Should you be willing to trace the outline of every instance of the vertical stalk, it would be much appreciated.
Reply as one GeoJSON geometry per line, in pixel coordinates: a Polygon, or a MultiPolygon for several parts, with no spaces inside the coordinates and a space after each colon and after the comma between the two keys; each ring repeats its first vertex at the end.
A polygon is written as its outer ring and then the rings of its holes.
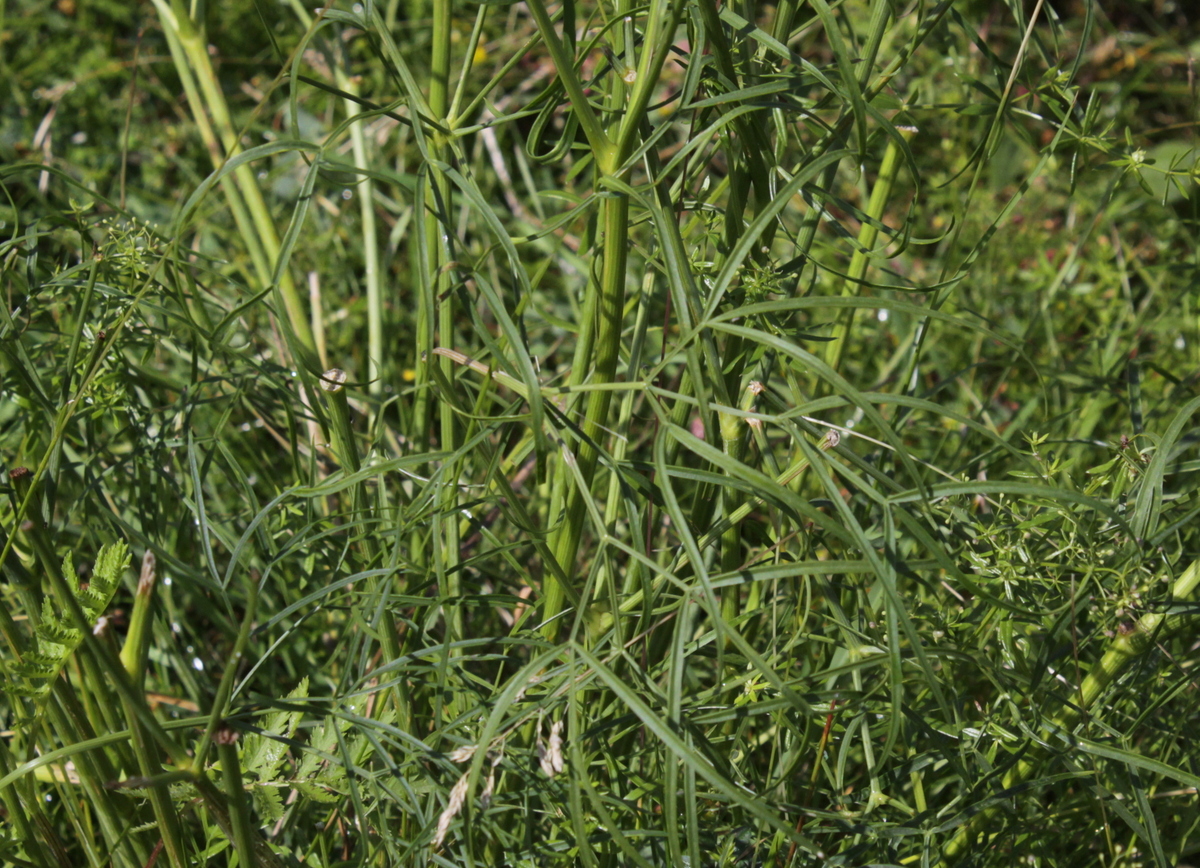
{"type": "MultiPolygon", "coordinates": [[[[600,254],[603,258],[600,279],[588,282],[569,385],[612,383],[615,379],[625,292],[628,240],[629,202],[624,194],[605,190],[605,180],[618,177],[641,132],[646,111],[685,5],[679,1],[651,3],[642,48],[630,88],[617,76],[607,103],[617,126],[615,140],[610,138],[587,98],[571,57],[553,26],[543,0],[531,0],[528,4],[575,114],[591,146],[596,173],[596,191],[602,191],[600,254]]],[[[551,545],[558,569],[545,586],[542,611],[543,633],[551,641],[558,635],[558,620],[567,592],[561,582],[571,582],[582,531],[585,506],[599,457],[598,445],[602,440],[612,392],[598,389],[587,394],[582,439],[575,457],[582,485],[576,485],[572,474],[563,466],[556,475],[550,518],[558,523],[551,545]]],[[[616,15],[630,14],[631,3],[619,3],[616,15]]],[[[617,47],[625,51],[618,28],[617,47]]]]}
{"type": "MultiPolygon", "coordinates": [[[[133,749],[142,775],[149,777],[159,773],[161,766],[152,749],[151,737],[168,751],[173,759],[186,765],[190,761],[185,752],[168,737],[150,714],[139,685],[132,681],[116,653],[110,652],[106,639],[93,634],[93,627],[61,570],[56,568],[46,573],[58,605],[68,613],[68,619],[83,635],[85,646],[80,656],[92,668],[87,679],[97,690],[105,683],[104,672],[109,675],[119,694],[128,727],[132,733],[133,749]]],[[[165,785],[151,785],[150,798],[159,831],[172,868],[184,868],[188,863],[185,846],[173,804],[165,785]]],[[[57,718],[60,727],[70,734],[69,721],[65,718],[57,718]]]]}
{"type": "MultiPolygon", "coordinates": [[[[439,168],[429,166],[434,208],[426,214],[426,240],[429,264],[434,270],[438,341],[442,347],[454,347],[456,305],[447,268],[450,259],[451,207],[451,184],[439,168]]],[[[441,490],[441,514],[446,520],[434,520],[435,545],[442,548],[445,557],[437,557],[439,590],[445,600],[457,600],[461,594],[461,569],[444,571],[445,564],[457,562],[460,550],[458,511],[458,479],[462,462],[455,459],[447,470],[445,482],[441,490]]],[[[429,95],[430,110],[437,122],[445,123],[449,113],[452,12],[452,0],[432,0],[433,19],[429,95]]],[[[439,403],[440,448],[452,454],[458,447],[460,431],[452,403],[447,400],[439,403]]],[[[454,603],[443,613],[447,629],[447,646],[463,635],[462,608],[454,603]]],[[[451,157],[445,135],[434,132],[433,147],[439,160],[449,164],[451,157]]],[[[450,382],[454,376],[454,362],[443,356],[435,363],[440,365],[442,375],[450,382]]]]}
{"type": "MultiPolygon", "coordinates": [[[[601,241],[604,259],[598,294],[598,315],[595,363],[590,381],[594,383],[610,383],[615,377],[624,300],[624,285],[626,274],[629,200],[623,193],[606,196],[603,202],[603,234],[601,241]]],[[[575,558],[582,535],[587,491],[575,485],[570,485],[563,514],[551,548],[568,581],[573,578],[575,558]]],[[[580,442],[576,459],[580,475],[585,484],[591,484],[599,456],[595,443],[601,442],[612,392],[607,389],[588,392],[583,429],[584,439],[580,442]]],[[[562,608],[566,592],[558,581],[551,581],[546,588],[543,607],[544,635],[552,641],[557,635],[558,623],[556,617],[562,608]]],[[[586,375],[577,364],[572,373],[572,384],[586,375]]]]}
{"type": "Polygon", "coordinates": [[[149,647],[151,624],[151,608],[156,580],[156,558],[152,550],[147,549],[144,554],[138,583],[135,594],[134,605],[125,642],[120,653],[120,658],[134,685],[139,688],[143,685],[147,652],[149,647]]]}
{"type": "Polygon", "coordinates": [[[213,735],[222,768],[222,775],[232,829],[235,849],[239,857],[239,864],[248,868],[255,868],[258,864],[254,843],[255,836],[250,820],[250,813],[241,773],[237,747],[238,733],[227,725],[223,724],[213,735]]]}
{"type": "MultiPolygon", "coordinates": [[[[409,248],[410,268],[410,281],[415,297],[415,333],[416,353],[414,363],[414,392],[410,438],[427,451],[433,451],[432,412],[433,355],[437,347],[436,324],[437,275],[430,259],[430,246],[427,239],[432,221],[429,214],[428,167],[423,166],[417,171],[413,200],[414,216],[409,248]]],[[[425,546],[415,534],[410,547],[417,564],[423,563],[425,558],[425,546]]]]}
{"type": "MultiPolygon", "coordinates": [[[[117,778],[118,774],[104,751],[80,753],[75,759],[75,770],[108,847],[115,852],[121,864],[133,867],[145,865],[148,854],[141,837],[128,835],[128,828],[143,817],[140,811],[131,812],[127,806],[114,804],[114,792],[104,788],[104,784],[117,778]]],[[[46,716],[60,745],[76,744],[95,737],[95,731],[74,694],[74,689],[64,677],[55,680],[52,697],[46,702],[46,716]]]]}
{"type": "MultiPolygon", "coordinates": [[[[841,291],[841,297],[853,297],[861,294],[863,281],[869,265],[872,251],[878,238],[879,230],[878,225],[882,220],[901,162],[901,149],[894,138],[889,138],[876,181],[872,189],[865,213],[867,218],[862,223],[857,237],[856,246],[841,291]]],[[[837,372],[839,368],[855,313],[855,308],[849,308],[842,312],[834,328],[832,340],[825,345],[825,362],[837,372]]],[[[900,131],[906,139],[911,137],[915,131],[905,128],[900,131]]]]}
{"type": "MultiPolygon", "coordinates": [[[[166,784],[154,782],[149,785],[150,802],[155,816],[157,830],[162,840],[169,864],[174,868],[186,868],[190,864],[174,804],[166,784]]],[[[161,773],[162,765],[155,760],[153,745],[139,719],[130,699],[122,695],[122,703],[125,708],[127,723],[132,735],[132,743],[142,777],[151,778],[161,773]]]]}
{"type": "MultiPolygon", "coordinates": [[[[428,168],[432,201],[427,203],[424,215],[426,268],[430,270],[428,277],[433,283],[432,301],[436,311],[430,315],[436,324],[438,344],[445,347],[454,347],[454,299],[447,291],[449,282],[443,268],[445,262],[443,234],[450,230],[450,186],[443,173],[431,164],[428,168]]],[[[435,120],[441,123],[448,110],[451,21],[451,0],[433,0],[433,23],[429,93],[429,106],[435,120]]],[[[440,446],[443,451],[453,451],[455,438],[453,412],[446,401],[439,405],[440,446]]],[[[445,162],[449,156],[443,134],[435,132],[431,138],[434,155],[445,162]]],[[[453,378],[453,364],[443,357],[438,363],[446,377],[453,378]]],[[[435,364],[431,357],[427,363],[435,364]]]]}
{"type": "MultiPolygon", "coordinates": [[[[654,273],[649,271],[644,275],[638,306],[637,317],[626,368],[628,381],[638,379],[642,362],[655,279],[654,273]]],[[[632,389],[624,393],[618,413],[619,417],[618,430],[621,435],[615,443],[612,452],[614,462],[620,463],[625,460],[629,447],[633,407],[636,393],[632,389]]],[[[612,528],[619,518],[622,508],[621,479],[614,473],[610,478],[606,500],[604,518],[606,528],[612,528]]],[[[643,571],[640,562],[632,559],[626,568],[625,589],[640,586],[643,571]]],[[[597,597],[604,594],[613,578],[605,566],[599,574],[596,586],[597,597]]],[[[614,625],[620,631],[620,619],[616,617],[614,625]]]]}
{"type": "MultiPolygon", "coordinates": [[[[367,301],[368,327],[367,358],[368,391],[373,397],[382,394],[383,329],[382,296],[374,202],[374,185],[370,175],[362,174],[356,185],[360,212],[364,262],[364,279],[367,301]]],[[[362,122],[350,126],[350,132],[355,166],[364,171],[370,167],[370,157],[362,122]]],[[[349,77],[339,66],[336,74],[339,87],[352,94],[359,93],[358,79],[349,77]]],[[[357,101],[344,99],[348,116],[352,117],[361,113],[362,107],[357,101]]]]}
{"type": "MultiPolygon", "coordinates": [[[[727,573],[734,572],[741,566],[742,558],[741,530],[740,523],[730,520],[736,510],[743,505],[745,499],[733,487],[724,487],[721,493],[722,510],[727,526],[721,536],[721,570],[727,573]]],[[[746,418],[733,414],[719,413],[719,423],[724,451],[731,461],[740,463],[744,460],[747,444],[748,425],[746,418]]],[[[727,627],[732,625],[740,613],[740,602],[741,588],[735,585],[722,591],[721,616],[727,627]]],[[[755,397],[762,390],[749,384],[742,394],[741,409],[749,411],[753,409],[755,397]]]]}
{"type": "MultiPolygon", "coordinates": [[[[202,29],[190,16],[181,0],[153,0],[163,26],[174,63],[186,90],[194,118],[216,168],[242,151],[239,139],[208,53],[202,29]]],[[[234,183],[222,186],[252,258],[258,278],[265,285],[269,285],[280,253],[280,243],[275,225],[251,167],[243,164],[233,171],[234,183]]],[[[286,268],[280,275],[278,285],[290,327],[304,350],[311,350],[315,344],[301,297],[286,268]]]]}
{"type": "MultiPolygon", "coordinates": [[[[24,803],[17,791],[18,784],[9,784],[0,790],[0,799],[3,803],[16,834],[16,838],[23,846],[25,854],[39,868],[48,868],[50,862],[37,839],[34,829],[30,823],[30,816],[24,803]]],[[[6,776],[13,771],[13,763],[5,739],[0,739],[0,776],[6,776]]],[[[41,811],[40,807],[34,798],[32,810],[41,811]]]]}

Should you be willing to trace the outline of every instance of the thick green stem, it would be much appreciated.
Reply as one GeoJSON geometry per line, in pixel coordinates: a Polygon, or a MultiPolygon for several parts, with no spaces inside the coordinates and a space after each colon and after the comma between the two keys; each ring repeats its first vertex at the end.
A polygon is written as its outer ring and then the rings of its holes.
{"type": "MultiPolygon", "coordinates": [[[[104,788],[106,783],[118,778],[117,772],[104,751],[82,752],[74,759],[76,775],[82,788],[86,793],[108,846],[116,851],[120,864],[139,867],[145,865],[148,853],[141,836],[129,836],[128,831],[132,819],[141,817],[141,812],[131,812],[128,806],[115,804],[112,791],[104,788]]],[[[96,734],[74,692],[74,688],[66,678],[58,678],[53,689],[54,695],[46,704],[46,714],[60,745],[75,744],[95,738],[96,734]]]]}
{"type": "MultiPolygon", "coordinates": [[[[94,634],[93,627],[62,572],[56,568],[46,573],[59,606],[67,611],[74,627],[82,633],[86,647],[82,656],[86,664],[92,656],[96,665],[87,679],[97,686],[104,683],[103,672],[107,672],[116,688],[133,740],[133,749],[142,775],[149,776],[158,772],[161,766],[153,741],[166,750],[174,761],[186,768],[190,765],[190,758],[165,732],[150,713],[139,684],[131,678],[118,654],[109,647],[105,639],[94,634]]],[[[171,798],[165,787],[153,786],[150,792],[150,799],[171,868],[184,868],[188,863],[185,845],[171,798]]]]}
{"type": "MultiPolygon", "coordinates": [[[[429,265],[434,267],[438,341],[441,346],[453,348],[459,311],[449,271],[453,228],[452,185],[440,167],[429,166],[435,208],[426,214],[426,239],[429,265]]],[[[446,476],[439,498],[441,508],[432,523],[433,545],[443,553],[433,559],[437,573],[439,593],[446,601],[457,601],[462,595],[462,569],[445,569],[458,562],[461,546],[458,519],[460,460],[452,459],[445,471],[446,476]]],[[[450,0],[434,0],[429,93],[429,109],[438,123],[449,125],[451,37],[453,4],[450,0]]],[[[462,432],[453,403],[447,399],[439,403],[440,448],[453,454],[461,441],[462,432]]],[[[452,643],[464,636],[462,607],[453,602],[443,608],[447,657],[459,656],[452,643]]],[[[434,149],[441,163],[451,163],[451,154],[445,135],[434,134],[434,149]]],[[[452,360],[442,357],[428,364],[439,364],[445,381],[452,381],[455,366],[452,360]]],[[[457,699],[452,699],[451,714],[456,713],[457,699]]]]}
{"type": "MultiPolygon", "coordinates": [[[[895,139],[889,139],[880,167],[879,174],[873,187],[865,213],[867,219],[862,222],[854,251],[841,292],[842,297],[856,296],[862,293],[862,286],[879,232],[879,228],[901,164],[901,149],[895,139]]],[[[841,316],[833,331],[832,339],[825,347],[827,364],[836,372],[839,368],[856,309],[848,307],[841,316]]],[[[910,139],[915,130],[902,129],[903,136],[910,139]]]]}
{"type": "MultiPolygon", "coordinates": [[[[282,868],[282,863],[268,843],[260,834],[256,834],[248,819],[244,819],[243,831],[239,832],[232,817],[233,811],[226,794],[222,793],[205,774],[195,774],[193,782],[204,801],[205,807],[227,837],[236,842],[239,839],[255,853],[255,862],[249,863],[265,868],[282,868]]],[[[248,806],[244,817],[248,817],[248,806]]]]}
{"type": "MultiPolygon", "coordinates": [[[[650,302],[655,282],[654,273],[647,273],[643,281],[628,361],[625,369],[628,382],[636,381],[642,361],[651,306],[650,302]]],[[[631,389],[624,394],[619,410],[619,436],[613,446],[612,454],[614,462],[618,464],[626,460],[629,448],[635,391],[631,389]]],[[[622,481],[618,474],[612,474],[609,479],[604,516],[604,522],[607,529],[613,528],[622,511],[621,485],[622,481]]],[[[640,586],[642,575],[641,563],[635,560],[629,563],[625,578],[625,588],[640,586]]],[[[598,578],[596,592],[598,597],[607,591],[611,593],[613,577],[605,563],[598,578]]]]}
{"type": "Polygon", "coordinates": [[[247,868],[255,868],[258,864],[254,842],[255,835],[250,820],[250,813],[241,773],[237,747],[238,733],[224,724],[213,735],[222,767],[222,773],[233,836],[233,842],[241,864],[247,868]]]}
{"type": "MultiPolygon", "coordinates": [[[[174,868],[185,868],[190,864],[176,810],[167,785],[156,781],[149,786],[149,794],[158,832],[161,837],[169,864],[174,868]]],[[[132,742],[141,775],[148,779],[160,773],[162,768],[156,757],[153,745],[140,721],[131,699],[123,696],[122,703],[125,709],[127,725],[132,735],[132,742]]]]}
{"type": "Polygon", "coordinates": [[[151,550],[147,549],[144,555],[139,580],[135,594],[133,611],[125,642],[120,653],[120,658],[134,685],[140,688],[144,681],[145,664],[150,641],[151,619],[151,608],[156,580],[156,558],[151,550]]]}
{"type": "MultiPolygon", "coordinates": [[[[187,91],[192,112],[216,168],[242,151],[241,144],[208,52],[208,47],[201,28],[191,18],[183,3],[154,0],[177,69],[187,91]]],[[[234,185],[222,185],[255,265],[257,276],[265,285],[270,285],[281,249],[276,228],[251,165],[243,164],[233,171],[234,185]]],[[[279,276],[278,285],[290,327],[305,351],[314,349],[314,340],[304,305],[288,271],[284,269],[279,276]]]]}
{"type": "MultiPolygon", "coordinates": [[[[580,385],[585,379],[592,384],[610,383],[615,380],[625,292],[629,199],[621,194],[610,194],[604,198],[602,248],[604,252],[603,270],[598,288],[596,341],[594,351],[595,364],[590,379],[579,364],[573,369],[570,385],[580,385]]],[[[599,456],[595,443],[601,442],[612,393],[609,389],[588,392],[582,439],[575,457],[583,487],[569,484],[565,509],[558,519],[559,524],[552,548],[567,581],[573,580],[575,560],[582,534],[587,497],[599,456]]],[[[544,635],[552,641],[558,634],[558,618],[566,593],[559,580],[547,582],[543,604],[544,635]]]]}

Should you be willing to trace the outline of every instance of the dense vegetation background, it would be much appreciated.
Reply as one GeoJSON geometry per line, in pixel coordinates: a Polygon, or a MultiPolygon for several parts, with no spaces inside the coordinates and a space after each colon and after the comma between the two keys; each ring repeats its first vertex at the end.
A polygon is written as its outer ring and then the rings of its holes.
{"type": "Polygon", "coordinates": [[[1200,580],[1200,316],[1196,126],[1200,24],[1183,2],[720,2],[713,0],[346,3],[57,1],[0,3],[0,289],[1,634],[0,863],[7,865],[1181,865],[1199,848],[1195,589],[1200,580]]]}

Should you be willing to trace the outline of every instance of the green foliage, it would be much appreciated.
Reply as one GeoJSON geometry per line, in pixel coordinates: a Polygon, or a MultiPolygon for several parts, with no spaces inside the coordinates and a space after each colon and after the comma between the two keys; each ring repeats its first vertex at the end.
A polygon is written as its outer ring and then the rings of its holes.
{"type": "MultiPolygon", "coordinates": [[[[339,757],[341,740],[351,729],[352,719],[328,716],[314,731],[289,784],[305,796],[319,802],[336,803],[348,794],[347,765],[359,766],[368,760],[372,751],[372,745],[362,733],[353,734],[344,757],[339,757]]],[[[347,713],[361,713],[364,702],[348,703],[347,713]]]]}
{"type": "MultiPolygon", "coordinates": [[[[284,817],[285,790],[296,789],[297,794],[320,803],[337,803],[348,794],[347,767],[362,768],[370,759],[374,747],[363,735],[354,735],[345,744],[345,754],[341,752],[339,735],[345,737],[352,723],[343,717],[328,717],[313,730],[307,744],[295,742],[296,730],[304,715],[302,711],[276,711],[267,715],[261,725],[261,731],[246,736],[242,743],[241,764],[244,773],[254,776],[248,782],[257,814],[266,822],[275,823],[284,817]],[[286,763],[289,744],[298,749],[301,758],[290,765],[286,763]]],[[[284,701],[295,706],[308,697],[309,680],[305,677],[284,701]]],[[[365,700],[346,703],[344,714],[356,714],[362,711],[365,700]]],[[[385,726],[391,723],[391,715],[384,714],[377,719],[385,726]]]]}
{"type": "Polygon", "coordinates": [[[123,542],[103,546],[97,556],[89,582],[81,584],[75,572],[72,555],[67,552],[62,563],[62,572],[68,587],[72,588],[85,620],[84,624],[76,624],[71,616],[46,598],[30,642],[22,652],[20,658],[7,663],[8,676],[4,684],[5,689],[14,695],[42,699],[51,689],[54,681],[83,639],[83,631],[96,628],[103,617],[129,565],[129,552],[123,542]]]}
{"type": "Polygon", "coordinates": [[[0,635],[8,665],[0,717],[1,863],[16,865],[483,865],[1175,865],[1195,854],[1200,770],[1188,736],[1193,718],[1200,348],[1193,94],[1181,85],[1198,25],[1180,3],[1150,18],[1143,4],[843,3],[479,3],[191,4],[154,0],[144,31],[121,4],[17,4],[6,10],[2,68],[16,84],[0,129],[0,445],[8,465],[35,468],[0,507],[0,635]],[[120,585],[128,557],[113,537],[157,556],[144,686],[112,666],[132,588],[120,585]],[[99,552],[85,591],[70,565],[99,552]],[[85,633],[107,612],[116,637],[85,633]]]}

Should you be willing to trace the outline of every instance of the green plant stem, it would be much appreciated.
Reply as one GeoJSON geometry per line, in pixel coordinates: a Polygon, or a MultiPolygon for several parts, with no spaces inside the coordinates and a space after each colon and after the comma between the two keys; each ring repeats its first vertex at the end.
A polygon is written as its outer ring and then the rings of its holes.
{"type": "MultiPolygon", "coordinates": [[[[117,689],[133,739],[133,748],[143,775],[149,775],[158,771],[158,762],[151,757],[148,733],[171,754],[172,759],[186,768],[191,764],[187,755],[158,725],[146,706],[144,696],[133,683],[116,654],[109,649],[104,639],[93,634],[92,626],[75,595],[75,589],[69,587],[61,570],[46,570],[49,582],[60,607],[68,612],[74,627],[81,632],[86,646],[85,663],[87,656],[94,656],[97,668],[89,672],[89,679],[98,687],[104,683],[103,672],[107,672],[117,689]]],[[[165,788],[153,787],[151,791],[151,801],[172,868],[184,868],[188,863],[172,801],[165,788]]],[[[31,488],[26,497],[37,494],[31,488]]]]}
{"type": "Polygon", "coordinates": [[[240,767],[237,745],[237,732],[223,724],[213,736],[220,762],[233,837],[233,842],[241,864],[247,868],[255,868],[258,864],[254,842],[255,835],[250,818],[250,812],[240,767]]]}
{"type": "MultiPolygon", "coordinates": [[[[368,328],[367,355],[368,392],[374,397],[383,393],[382,365],[384,360],[382,278],[380,271],[375,206],[375,189],[373,179],[365,173],[372,163],[363,123],[354,123],[350,130],[355,166],[364,171],[356,185],[361,222],[364,270],[363,279],[366,289],[368,328]]],[[[359,91],[358,79],[347,76],[339,65],[336,72],[338,85],[349,93],[357,95],[359,91]]],[[[344,103],[348,115],[354,117],[362,112],[362,107],[356,100],[346,99],[344,103]]]]}
{"type": "MultiPolygon", "coordinates": [[[[188,94],[193,116],[210,152],[215,169],[242,151],[239,137],[211,61],[201,25],[194,21],[184,3],[178,0],[154,0],[172,55],[173,61],[188,94]]],[[[280,254],[280,243],[276,228],[251,166],[244,164],[233,171],[234,185],[222,185],[254,263],[257,276],[264,286],[271,285],[275,266],[280,254]]],[[[316,348],[304,303],[286,268],[279,276],[278,287],[287,315],[289,326],[304,350],[312,351],[316,348]]]]}
{"type": "MultiPolygon", "coordinates": [[[[861,223],[854,252],[841,291],[843,298],[862,294],[862,284],[868,268],[879,233],[879,225],[882,221],[901,163],[901,150],[895,139],[889,138],[880,167],[878,176],[872,189],[865,213],[867,218],[861,223]]],[[[831,341],[825,345],[825,361],[835,371],[839,370],[856,310],[848,307],[842,314],[834,328],[831,341]]],[[[901,132],[907,138],[911,138],[913,131],[907,130],[901,132]]]]}
{"type": "MultiPolygon", "coordinates": [[[[742,544],[740,522],[728,520],[740,506],[742,499],[734,489],[725,487],[720,495],[726,526],[721,536],[721,570],[726,573],[735,571],[742,564],[742,544]]],[[[719,425],[724,453],[731,462],[741,463],[745,457],[748,427],[746,418],[736,414],[718,413],[719,425]]],[[[721,615],[726,625],[733,625],[740,612],[740,588],[736,586],[723,591],[721,603],[721,615]]],[[[754,403],[754,393],[748,388],[744,391],[741,409],[750,410],[754,403]]]]}
{"type": "MultiPolygon", "coordinates": [[[[104,751],[81,753],[75,760],[75,769],[83,790],[86,794],[108,846],[118,852],[122,863],[134,868],[145,864],[148,854],[141,837],[128,835],[131,816],[127,807],[114,805],[112,792],[104,788],[104,783],[118,779],[118,775],[104,751]]],[[[46,704],[47,718],[55,732],[58,743],[65,745],[76,743],[94,738],[95,734],[74,694],[74,690],[66,679],[60,678],[55,681],[53,696],[46,704]]]]}
{"type": "MultiPolygon", "coordinates": [[[[264,840],[253,832],[248,819],[248,808],[242,807],[243,825],[240,832],[236,820],[231,818],[231,807],[206,774],[205,765],[211,745],[219,742],[218,734],[223,732],[225,713],[231,697],[239,663],[243,658],[258,608],[258,579],[250,577],[246,608],[230,658],[231,663],[227,666],[218,687],[209,716],[209,723],[195,747],[194,759],[187,763],[175,762],[180,769],[189,773],[206,806],[226,835],[235,840],[239,853],[246,852],[247,846],[256,856],[256,861],[242,864],[255,864],[276,868],[280,863],[264,840]]],[[[164,786],[175,779],[173,775],[156,775],[151,779],[164,786]]],[[[236,775],[240,784],[240,769],[236,775]]]]}
{"type": "MultiPolygon", "coordinates": [[[[594,384],[613,382],[616,372],[624,299],[624,283],[626,278],[629,201],[623,194],[612,194],[604,199],[603,269],[595,307],[598,323],[594,368],[589,381],[594,384]]],[[[556,560],[569,582],[573,579],[575,558],[581,540],[586,508],[584,498],[591,494],[579,486],[570,484],[566,497],[566,502],[552,546],[556,560]]],[[[602,441],[611,395],[610,390],[597,390],[589,393],[586,405],[583,433],[575,459],[584,485],[591,484],[599,456],[597,444],[602,441]]],[[[543,633],[550,642],[557,636],[558,622],[566,591],[557,580],[548,583],[544,591],[542,618],[545,623],[543,633]]],[[[571,385],[580,385],[587,374],[578,363],[572,371],[571,385]]]]}
{"type": "MultiPolygon", "coordinates": [[[[643,281],[628,362],[626,380],[633,383],[638,377],[645,349],[646,330],[648,326],[655,281],[653,273],[647,273],[643,281]]],[[[630,390],[625,393],[620,405],[618,429],[622,436],[617,439],[612,450],[612,457],[615,464],[625,462],[629,447],[635,392],[630,390]]],[[[605,529],[612,529],[619,518],[622,510],[621,481],[619,474],[612,474],[609,479],[604,515],[605,529]]],[[[626,588],[640,586],[642,573],[641,564],[635,560],[629,563],[625,579],[626,588]]],[[[613,577],[606,565],[597,580],[596,593],[598,599],[608,590],[613,577]]]]}
{"type": "Polygon", "coordinates": [[[232,693],[237,672],[248,644],[251,630],[257,611],[259,591],[258,580],[251,576],[247,582],[247,598],[246,607],[232,651],[213,699],[206,728],[194,747],[194,760],[190,767],[197,771],[197,776],[201,777],[214,736],[223,722],[232,693]]]}
{"type": "MultiPolygon", "coordinates": [[[[39,868],[48,868],[50,862],[39,843],[34,830],[30,823],[32,813],[40,811],[41,807],[33,796],[32,807],[27,808],[17,789],[21,782],[15,782],[0,788],[0,799],[4,804],[8,817],[14,828],[17,840],[23,844],[25,853],[39,868]]],[[[6,777],[13,772],[12,756],[5,740],[0,737],[0,776],[6,777]]]]}
{"type": "MultiPolygon", "coordinates": [[[[652,4],[632,90],[627,92],[623,81],[613,85],[609,104],[614,110],[623,108],[615,145],[602,128],[585,95],[572,58],[568,57],[541,0],[531,0],[529,6],[575,113],[590,143],[597,171],[596,191],[604,190],[601,219],[602,236],[598,245],[603,259],[599,281],[589,281],[582,311],[569,386],[612,383],[615,379],[624,303],[629,236],[629,196],[605,188],[608,180],[622,181],[626,168],[623,164],[640,134],[645,113],[684,9],[684,3],[652,4]],[[625,106],[613,101],[628,96],[625,106]]],[[[572,582],[590,487],[594,476],[611,399],[610,391],[602,389],[589,393],[584,412],[583,436],[574,459],[564,453],[563,461],[576,460],[581,486],[565,468],[557,475],[550,516],[559,523],[551,545],[556,563],[551,571],[556,577],[545,584],[542,611],[543,633],[551,642],[558,635],[558,617],[568,592],[561,582],[572,582]]],[[[617,14],[629,11],[623,3],[617,14]]]]}
{"type": "MultiPolygon", "coordinates": [[[[155,0],[170,52],[199,132],[215,169],[224,163],[220,139],[207,112],[203,110],[204,100],[197,78],[197,72],[193,67],[182,38],[182,29],[189,26],[190,21],[185,10],[169,0],[155,0]]],[[[270,265],[256,235],[252,231],[252,221],[236,180],[227,176],[220,181],[238,227],[242,234],[259,280],[270,274],[270,265]]]]}
{"type": "MultiPolygon", "coordinates": [[[[134,713],[147,732],[168,756],[173,764],[184,770],[192,768],[193,764],[186,751],[170,737],[154,717],[146,703],[144,695],[132,685],[115,652],[110,652],[106,645],[92,636],[89,626],[83,639],[90,652],[97,656],[97,663],[107,672],[122,700],[128,701],[134,713]]],[[[78,604],[72,596],[67,605],[77,623],[86,623],[78,604]]]]}
{"type": "MultiPolygon", "coordinates": [[[[436,305],[438,343],[443,346],[454,347],[459,310],[451,272],[453,225],[452,186],[442,167],[451,162],[451,151],[446,134],[435,132],[432,136],[432,154],[438,162],[428,165],[433,208],[426,211],[426,245],[428,266],[432,268],[433,298],[436,305]]],[[[462,457],[455,455],[444,469],[445,480],[439,491],[439,510],[430,524],[434,553],[433,561],[440,596],[448,603],[441,608],[446,627],[439,679],[445,679],[449,658],[461,655],[454,643],[464,635],[463,608],[457,603],[462,594],[462,569],[452,568],[460,558],[461,542],[459,531],[459,480],[463,465],[462,457]]],[[[436,122],[445,126],[450,125],[450,79],[453,0],[433,0],[428,108],[436,122]]],[[[462,432],[453,402],[448,394],[439,403],[439,444],[442,451],[455,454],[461,441],[462,432]]],[[[426,363],[440,365],[442,377],[452,382],[454,364],[443,357],[426,363]]],[[[451,697],[449,712],[451,717],[458,715],[459,696],[454,692],[451,697]]],[[[439,701],[435,706],[435,718],[443,712],[439,701]]],[[[441,726],[441,720],[435,720],[433,726],[441,726]]]]}
{"type": "Polygon", "coordinates": [[[134,599],[134,607],[125,641],[120,653],[120,659],[134,684],[139,687],[143,686],[147,653],[151,636],[151,609],[156,583],[156,559],[151,549],[147,549],[143,557],[142,567],[134,599]]]}
{"type": "MultiPolygon", "coordinates": [[[[148,786],[151,805],[155,818],[157,831],[162,840],[169,864],[174,868],[186,868],[190,863],[182,834],[177,813],[167,785],[162,783],[156,783],[148,786]]],[[[161,764],[156,761],[152,745],[130,699],[122,696],[122,703],[125,708],[127,725],[132,735],[132,743],[141,776],[148,778],[161,772],[161,764]]]]}
{"type": "MultiPolygon", "coordinates": [[[[490,7],[488,4],[481,4],[477,10],[475,19],[470,36],[467,41],[463,55],[463,59],[457,84],[447,112],[447,129],[454,129],[463,117],[459,112],[466,85],[475,67],[475,55],[478,48],[490,7]]],[[[486,87],[480,90],[481,95],[489,94],[490,88],[486,87]]]]}
{"type": "MultiPolygon", "coordinates": [[[[226,795],[205,774],[196,774],[192,779],[204,802],[206,807],[226,836],[235,841],[235,848],[239,834],[236,830],[226,795]]],[[[241,838],[244,843],[248,837],[249,848],[255,853],[256,864],[265,868],[282,868],[282,863],[261,835],[256,833],[247,818],[246,825],[249,834],[241,833],[241,838]]]]}
{"type": "MultiPolygon", "coordinates": [[[[1154,647],[1156,643],[1196,623],[1195,615],[1152,612],[1140,617],[1137,622],[1113,638],[1101,659],[1084,678],[1075,701],[1063,707],[1047,729],[1052,733],[1069,733],[1129,664],[1154,647]]],[[[1002,810],[999,805],[983,811],[961,826],[944,848],[939,866],[950,866],[978,844],[977,837],[983,833],[986,846],[987,825],[1002,810]]],[[[1002,788],[1008,790],[1028,780],[1037,769],[1044,767],[1046,758],[1043,751],[1034,749],[1010,769],[1003,779],[1002,788]]],[[[1180,602],[1190,600],[1200,584],[1200,560],[1196,560],[1182,573],[1173,585],[1170,600],[1180,602]]]]}

